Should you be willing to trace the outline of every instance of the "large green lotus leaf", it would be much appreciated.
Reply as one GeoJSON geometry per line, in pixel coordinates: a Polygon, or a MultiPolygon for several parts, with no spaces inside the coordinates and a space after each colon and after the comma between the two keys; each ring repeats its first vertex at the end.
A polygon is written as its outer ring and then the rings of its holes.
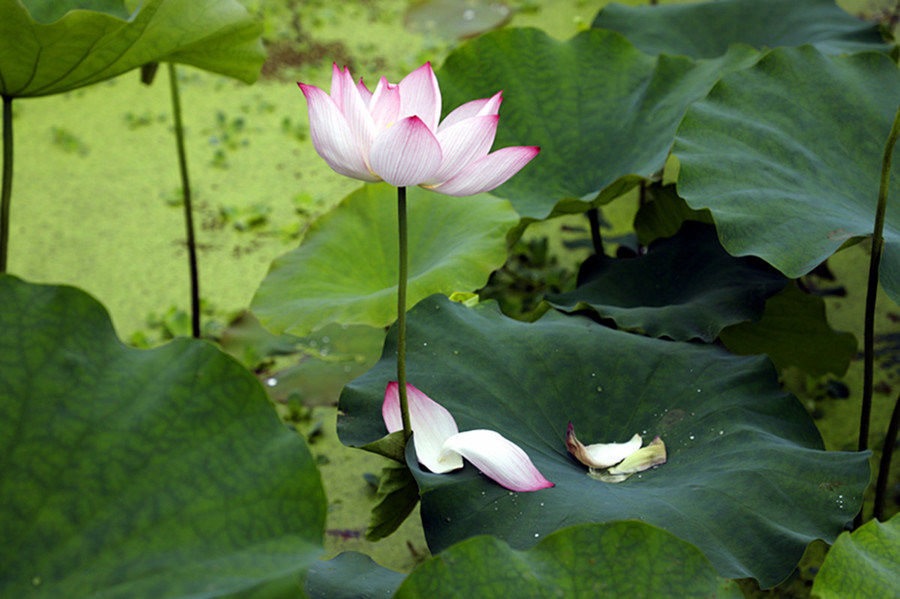
{"type": "Polygon", "coordinates": [[[404,575],[379,565],[367,555],[356,552],[343,552],[330,560],[317,562],[310,567],[303,585],[305,591],[310,599],[370,599],[392,597],[405,577],[404,575]]]}
{"type": "MultiPolygon", "coordinates": [[[[678,131],[673,151],[680,160],[678,192],[693,209],[710,208],[724,246],[733,256],[758,255],[793,279],[810,271],[852,238],[872,234],[884,145],[891,128],[900,95],[900,72],[892,61],[882,54],[866,53],[843,57],[826,57],[812,47],[774,49],[751,68],[726,75],[704,100],[692,105],[678,131]]],[[[895,208],[900,200],[900,165],[895,159],[885,225],[885,246],[880,276],[888,295],[900,303],[900,213],[895,208]]]]}
{"type": "Polygon", "coordinates": [[[678,124],[690,102],[703,98],[723,72],[751,64],[759,55],[747,46],[736,47],[719,59],[697,63],[685,57],[652,57],[642,53],[616,32],[587,30],[567,41],[559,41],[536,29],[506,29],[486,34],[452,52],[438,72],[446,111],[467,101],[489,96],[503,89],[504,99],[495,146],[540,145],[542,153],[525,169],[492,193],[508,198],[522,217],[539,220],[554,214],[586,211],[592,203],[598,205],[612,200],[663,168],[678,124]]]}
{"type": "Polygon", "coordinates": [[[601,317],[612,319],[619,328],[682,341],[698,338],[708,343],[714,341],[725,326],[750,320],[755,321],[761,317],[768,297],[780,291],[788,281],[785,277],[763,261],[753,258],[735,258],[726,253],[719,243],[714,226],[688,221],[674,237],[655,241],[644,256],[627,259],[616,259],[603,256],[590,257],[580,268],[578,288],[568,293],[548,295],[546,299],[552,306],[566,311],[593,310],[601,317]]]}
{"type": "Polygon", "coordinates": [[[887,522],[870,521],[851,533],[847,532],[841,534],[829,552],[814,581],[812,593],[821,599],[865,599],[877,597],[900,597],[900,514],[896,514],[887,522]]]}
{"type": "Polygon", "coordinates": [[[0,498],[0,597],[245,597],[281,597],[298,588],[304,571],[321,553],[326,503],[320,477],[303,438],[284,429],[254,376],[208,342],[181,338],[154,350],[134,350],[119,343],[105,309],[82,291],[68,287],[30,285],[10,276],[0,277],[0,498]]]}
{"type": "MultiPolygon", "coordinates": [[[[659,340],[609,329],[584,319],[551,312],[532,324],[505,318],[491,304],[472,309],[435,295],[417,304],[408,318],[407,380],[451,411],[461,430],[494,429],[522,447],[554,487],[531,493],[511,493],[480,474],[471,464],[452,474],[434,475],[419,468],[410,443],[405,454],[422,493],[422,517],[429,546],[435,554],[463,539],[482,534],[496,535],[517,549],[527,548],[557,529],[580,523],[643,519],[699,547],[724,578],[755,577],[768,587],[787,577],[812,539],[833,540],[858,509],[869,476],[868,453],[826,452],[814,424],[798,401],[780,390],[773,367],[766,357],[738,357],[712,346],[659,340]],[[589,478],[587,469],[566,452],[565,435],[570,420],[583,443],[625,441],[636,433],[661,437],[667,446],[669,462],[615,485],[589,478]]],[[[395,335],[391,332],[380,363],[346,387],[340,401],[339,435],[343,443],[359,447],[386,434],[380,410],[388,381],[396,380],[395,335]]]]}
{"type": "Polygon", "coordinates": [[[821,297],[805,293],[793,282],[777,294],[767,300],[764,313],[759,321],[736,324],[721,331],[720,340],[733,353],[744,355],[767,354],[779,369],[794,365],[812,376],[822,376],[831,373],[841,377],[845,374],[857,350],[857,342],[853,333],[836,331],[828,325],[825,302],[821,297]]]}
{"type": "Polygon", "coordinates": [[[260,38],[261,27],[236,0],[146,0],[139,3],[120,0],[73,0],[54,2],[35,0],[4,0],[0,5],[0,94],[9,97],[41,96],[63,92],[110,78],[148,63],[162,61],[184,63],[251,83],[257,79],[265,55],[260,38]]]}
{"type": "Polygon", "coordinates": [[[659,6],[626,6],[614,3],[602,8],[591,26],[621,32],[637,47],[648,54],[676,54],[699,58],[710,58],[724,55],[732,43],[744,43],[759,49],[810,44],[827,54],[841,54],[870,50],[889,52],[894,46],[885,43],[877,24],[858,19],[845,12],[830,0],[718,0],[714,2],[659,6]]]}
{"type": "MultiPolygon", "coordinates": [[[[274,261],[252,302],[251,310],[268,329],[303,336],[330,323],[387,326],[397,318],[398,249],[396,188],[383,184],[364,186],[345,198],[339,206],[313,223],[299,247],[274,261]]],[[[409,306],[432,293],[448,293],[478,289],[485,284],[491,272],[503,265],[507,255],[506,235],[519,219],[507,202],[485,195],[462,198],[452,198],[415,187],[408,189],[408,246],[409,256],[407,301],[409,306]]]]}
{"type": "Polygon", "coordinates": [[[468,599],[474,597],[487,599],[564,597],[572,599],[593,599],[597,597],[696,597],[740,599],[743,595],[735,583],[718,578],[710,563],[696,547],[664,531],[643,522],[626,521],[613,523],[576,525],[553,533],[529,550],[518,551],[495,537],[481,536],[461,542],[421,565],[408,576],[394,596],[399,599],[468,599]]]}

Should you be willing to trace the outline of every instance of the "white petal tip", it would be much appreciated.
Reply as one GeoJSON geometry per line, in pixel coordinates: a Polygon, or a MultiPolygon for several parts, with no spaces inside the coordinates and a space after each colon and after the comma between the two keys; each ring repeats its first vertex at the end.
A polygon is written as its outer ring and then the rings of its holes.
{"type": "Polygon", "coordinates": [[[539,472],[525,452],[518,446],[495,431],[482,429],[463,432],[448,438],[444,445],[443,451],[455,452],[461,455],[487,476],[505,488],[518,492],[535,491],[555,486],[539,472]]]}

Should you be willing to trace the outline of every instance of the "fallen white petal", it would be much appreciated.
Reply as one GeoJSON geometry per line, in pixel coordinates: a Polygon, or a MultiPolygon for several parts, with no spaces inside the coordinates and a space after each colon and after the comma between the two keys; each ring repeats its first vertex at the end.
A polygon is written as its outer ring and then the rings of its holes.
{"type": "Polygon", "coordinates": [[[570,421],[566,437],[567,449],[582,463],[594,469],[602,469],[611,467],[621,462],[630,455],[640,449],[642,442],[641,436],[636,434],[626,443],[601,443],[584,446],[575,435],[573,424],[570,421]]]}
{"type": "Polygon", "coordinates": [[[487,476],[502,486],[513,491],[522,492],[532,491],[555,486],[544,478],[521,448],[495,431],[482,429],[462,432],[452,436],[445,441],[441,455],[443,460],[457,454],[461,455],[487,476]]]}

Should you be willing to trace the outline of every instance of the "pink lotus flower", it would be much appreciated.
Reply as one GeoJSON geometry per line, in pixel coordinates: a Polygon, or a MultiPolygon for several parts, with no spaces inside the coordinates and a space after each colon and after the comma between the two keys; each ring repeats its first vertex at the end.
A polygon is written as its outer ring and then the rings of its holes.
{"type": "Polygon", "coordinates": [[[439,84],[429,62],[408,75],[398,84],[391,84],[383,76],[372,93],[361,80],[355,84],[348,69],[341,70],[334,64],[330,95],[318,87],[298,83],[308,102],[310,129],[314,147],[331,168],[340,174],[370,182],[385,181],[397,187],[418,185],[437,192],[454,196],[467,196],[491,190],[508,180],[539,153],[538,147],[508,147],[488,154],[495,137],[502,91],[490,98],[471,101],[455,109],[440,124],[441,96],[439,84]]]}
{"type": "MultiPolygon", "coordinates": [[[[443,473],[462,468],[464,458],[470,461],[483,473],[505,488],[520,492],[532,491],[555,486],[542,476],[522,449],[493,430],[473,430],[460,433],[452,416],[445,408],[411,385],[407,384],[409,414],[417,458],[420,463],[434,473],[443,473]]],[[[384,421],[389,432],[402,431],[398,382],[392,382],[387,385],[382,411],[384,421]]]]}

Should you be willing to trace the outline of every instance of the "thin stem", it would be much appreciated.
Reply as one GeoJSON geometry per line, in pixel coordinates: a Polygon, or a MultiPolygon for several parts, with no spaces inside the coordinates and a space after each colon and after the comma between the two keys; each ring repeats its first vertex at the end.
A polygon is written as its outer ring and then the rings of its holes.
{"type": "Polygon", "coordinates": [[[13,169],[12,97],[3,95],[3,159],[2,192],[0,192],[0,273],[7,272],[11,198],[13,169]]]}
{"type": "Polygon", "coordinates": [[[192,208],[191,191],[186,157],[179,91],[175,65],[169,61],[168,65],[176,141],[181,179],[186,228],[191,290],[192,335],[195,339],[200,337],[200,307],[199,280],[192,208]]]}
{"type": "Polygon", "coordinates": [[[587,213],[589,221],[592,244],[596,255],[601,256],[605,255],[603,247],[602,236],[600,229],[599,208],[590,208],[587,213]]]}
{"type": "MultiPolygon", "coordinates": [[[[900,134],[900,108],[898,108],[889,137],[884,150],[879,190],[876,210],[867,287],[864,329],[864,371],[863,392],[858,443],[858,450],[863,451],[868,448],[868,442],[873,391],[874,357],[874,322],[879,268],[884,242],[883,233],[893,149],[900,134]]],[[[862,509],[854,519],[854,528],[862,524],[862,509]]]]}
{"type": "Polygon", "coordinates": [[[398,310],[397,372],[401,413],[404,435],[408,439],[411,434],[406,383],[406,300],[408,265],[407,254],[407,210],[406,187],[398,187],[398,217],[399,251],[398,310]]]}
{"type": "Polygon", "coordinates": [[[887,487],[893,451],[898,437],[898,429],[900,429],[900,397],[898,395],[887,431],[882,452],[876,486],[874,503],[873,516],[876,520],[883,521],[885,500],[887,493],[887,487]]]}

